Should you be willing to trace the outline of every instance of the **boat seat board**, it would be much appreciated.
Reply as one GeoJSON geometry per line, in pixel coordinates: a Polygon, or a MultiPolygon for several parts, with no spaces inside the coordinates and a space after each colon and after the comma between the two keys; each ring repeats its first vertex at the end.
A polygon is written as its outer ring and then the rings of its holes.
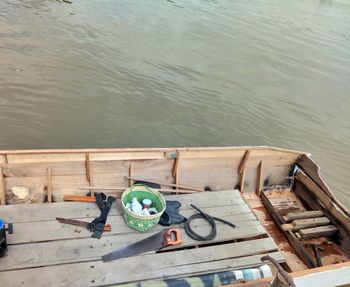
{"type": "MultiPolygon", "coordinates": [[[[0,276],[6,286],[66,286],[70,285],[79,286],[100,286],[161,278],[166,277],[176,277],[192,274],[199,274],[260,265],[260,258],[265,254],[270,254],[280,261],[284,260],[272,238],[268,236],[265,229],[257,219],[237,190],[227,190],[216,192],[201,192],[193,194],[165,196],[169,200],[178,200],[183,204],[179,212],[187,217],[193,214],[194,210],[189,205],[193,203],[208,213],[224,219],[236,224],[236,228],[217,222],[218,235],[211,243],[216,245],[207,246],[207,242],[196,241],[187,236],[181,225],[173,226],[181,229],[183,244],[180,251],[170,247],[167,252],[157,253],[153,251],[140,255],[105,263],[101,262],[101,255],[149,236],[165,228],[159,225],[147,233],[139,233],[127,227],[123,219],[120,204],[115,202],[112,207],[107,221],[112,227],[112,232],[105,233],[100,240],[91,237],[91,233],[83,228],[59,223],[55,219],[56,217],[77,218],[89,222],[100,213],[95,203],[64,202],[5,206],[0,206],[0,217],[9,222],[14,221],[14,233],[8,236],[8,255],[0,259],[0,276]]],[[[208,234],[210,228],[205,220],[197,219],[192,224],[200,234],[208,234]]]]}

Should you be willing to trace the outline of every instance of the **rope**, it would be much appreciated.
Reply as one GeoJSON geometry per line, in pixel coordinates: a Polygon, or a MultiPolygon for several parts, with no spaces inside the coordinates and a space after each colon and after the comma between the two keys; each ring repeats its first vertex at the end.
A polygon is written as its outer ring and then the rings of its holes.
{"type": "Polygon", "coordinates": [[[229,225],[234,228],[236,227],[235,225],[225,220],[212,216],[209,215],[201,210],[197,207],[195,205],[191,204],[191,206],[199,212],[194,214],[188,218],[185,224],[185,230],[188,236],[195,240],[200,241],[206,241],[211,240],[215,238],[217,234],[216,224],[215,221],[219,221],[225,224],[229,225]],[[191,222],[193,219],[197,219],[198,218],[202,218],[208,221],[208,222],[211,227],[211,231],[208,236],[204,236],[200,235],[193,230],[191,226],[191,222]]]}

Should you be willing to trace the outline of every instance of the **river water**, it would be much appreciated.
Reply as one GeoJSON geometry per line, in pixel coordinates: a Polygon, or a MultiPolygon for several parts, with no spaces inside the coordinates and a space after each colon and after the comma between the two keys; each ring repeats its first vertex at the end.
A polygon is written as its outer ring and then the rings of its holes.
{"type": "Polygon", "coordinates": [[[0,0],[0,149],[114,147],[267,145],[289,148],[311,152],[314,158],[321,166],[323,176],[340,199],[350,208],[350,0],[297,0],[291,1],[261,0],[73,0],[72,4],[51,0],[0,0]]]}

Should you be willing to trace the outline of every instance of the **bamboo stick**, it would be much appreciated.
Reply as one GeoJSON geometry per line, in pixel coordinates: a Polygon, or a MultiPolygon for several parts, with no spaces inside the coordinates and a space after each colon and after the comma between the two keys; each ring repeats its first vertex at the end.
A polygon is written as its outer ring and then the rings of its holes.
{"type": "Polygon", "coordinates": [[[192,187],[187,186],[179,185],[168,183],[154,182],[156,181],[151,180],[139,179],[132,177],[126,177],[126,179],[131,179],[135,181],[141,181],[150,182],[161,185],[172,187],[176,187],[187,190],[191,190],[201,192],[205,191],[202,189],[200,189],[192,187]]]}

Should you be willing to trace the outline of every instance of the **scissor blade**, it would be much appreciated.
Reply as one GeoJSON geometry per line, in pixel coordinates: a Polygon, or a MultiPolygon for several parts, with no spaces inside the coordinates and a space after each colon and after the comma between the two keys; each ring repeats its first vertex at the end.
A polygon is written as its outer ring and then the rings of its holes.
{"type": "Polygon", "coordinates": [[[105,262],[114,260],[122,258],[129,257],[149,251],[157,250],[163,247],[164,237],[166,231],[162,231],[154,235],[142,240],[114,251],[108,254],[102,256],[102,260],[105,262]]]}

